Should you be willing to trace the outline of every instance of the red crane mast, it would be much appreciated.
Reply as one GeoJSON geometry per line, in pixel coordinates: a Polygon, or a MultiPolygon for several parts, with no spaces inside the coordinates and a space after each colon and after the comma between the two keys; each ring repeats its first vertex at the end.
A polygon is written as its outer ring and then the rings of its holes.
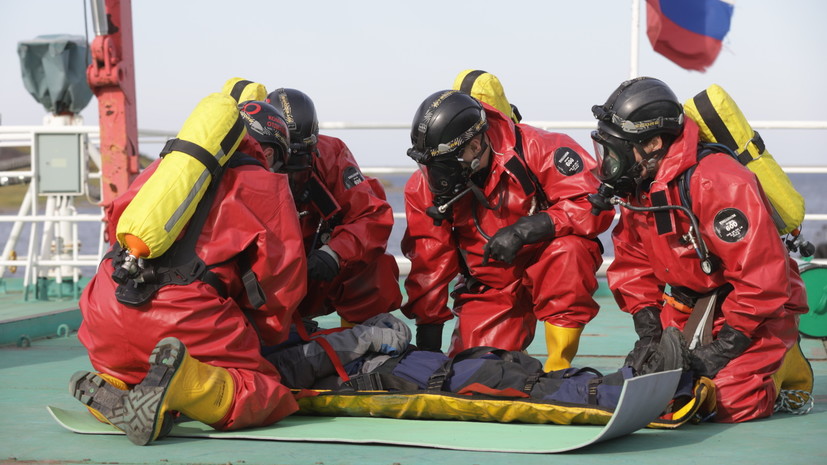
{"type": "Polygon", "coordinates": [[[102,205],[108,205],[119,195],[124,192],[139,172],[137,122],[131,4],[131,0],[91,0],[96,34],[91,46],[92,61],[87,70],[87,80],[99,103],[102,205]]]}

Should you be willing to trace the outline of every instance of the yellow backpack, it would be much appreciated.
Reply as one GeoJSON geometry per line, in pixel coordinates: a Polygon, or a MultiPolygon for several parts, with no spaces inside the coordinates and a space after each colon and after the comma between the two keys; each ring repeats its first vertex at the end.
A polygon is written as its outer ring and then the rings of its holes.
{"type": "Polygon", "coordinates": [[[246,131],[235,100],[227,94],[214,93],[203,99],[185,122],[176,139],[172,139],[164,149],[165,155],[156,170],[141,188],[123,212],[117,224],[116,235],[118,242],[136,258],[152,259],[161,256],[172,245],[192,216],[210,184],[212,179],[231,157],[245,135],[246,131]]]}
{"type": "Polygon", "coordinates": [[[687,116],[697,123],[700,128],[700,138],[702,142],[722,144],[731,150],[738,160],[757,176],[774,209],[772,217],[781,236],[792,232],[796,237],[805,215],[805,200],[795,189],[790,179],[767,150],[761,137],[751,126],[733,99],[719,86],[714,84],[685,102],[684,109],[687,116]]]}
{"type": "Polygon", "coordinates": [[[498,78],[494,75],[482,70],[476,70],[468,69],[460,72],[455,79],[452,88],[468,94],[477,99],[492,106],[510,118],[515,123],[519,123],[522,118],[517,107],[509,103],[505,95],[504,89],[498,78]]]}
{"type": "Polygon", "coordinates": [[[222,88],[221,93],[229,95],[235,99],[239,103],[251,100],[258,101],[264,101],[267,96],[267,92],[265,86],[259,83],[243,79],[243,78],[236,77],[228,80],[222,88]]]}
{"type": "Polygon", "coordinates": [[[136,258],[154,259],[164,254],[175,241],[192,216],[214,177],[230,159],[246,133],[243,121],[239,116],[238,103],[248,100],[265,100],[267,92],[264,85],[236,77],[226,81],[220,93],[211,94],[202,100],[187,119],[177,137],[169,141],[162,153],[163,158],[156,171],[139,191],[120,217],[116,232],[117,241],[136,258]]]}

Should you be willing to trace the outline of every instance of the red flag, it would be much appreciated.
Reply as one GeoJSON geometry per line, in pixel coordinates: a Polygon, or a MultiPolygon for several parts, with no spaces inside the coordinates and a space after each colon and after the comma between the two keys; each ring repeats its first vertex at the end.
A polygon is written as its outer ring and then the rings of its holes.
{"type": "Polygon", "coordinates": [[[713,64],[720,51],[722,40],[729,30],[734,6],[731,0],[647,0],[647,34],[654,50],[685,69],[704,71],[713,64]]]}

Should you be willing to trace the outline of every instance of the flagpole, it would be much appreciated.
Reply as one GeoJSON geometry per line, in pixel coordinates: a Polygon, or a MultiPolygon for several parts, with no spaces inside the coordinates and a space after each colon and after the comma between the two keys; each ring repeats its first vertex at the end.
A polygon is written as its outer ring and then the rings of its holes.
{"type": "Polygon", "coordinates": [[[640,74],[638,70],[639,64],[639,46],[640,10],[640,0],[632,0],[631,35],[630,66],[630,79],[636,77],[640,74]]]}

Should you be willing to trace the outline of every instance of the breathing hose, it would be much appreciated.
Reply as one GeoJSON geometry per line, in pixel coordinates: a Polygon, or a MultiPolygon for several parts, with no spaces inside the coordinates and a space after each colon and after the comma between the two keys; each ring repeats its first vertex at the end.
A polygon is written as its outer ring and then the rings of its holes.
{"type": "Polygon", "coordinates": [[[619,197],[615,196],[610,199],[611,204],[620,206],[636,212],[655,212],[673,210],[678,210],[684,213],[690,221],[691,225],[689,232],[686,236],[690,243],[694,246],[696,253],[699,257],[701,270],[707,275],[711,274],[714,270],[713,262],[705,243],[700,235],[699,224],[697,218],[688,208],[678,205],[670,205],[647,207],[642,207],[634,206],[624,201],[619,197]]]}

